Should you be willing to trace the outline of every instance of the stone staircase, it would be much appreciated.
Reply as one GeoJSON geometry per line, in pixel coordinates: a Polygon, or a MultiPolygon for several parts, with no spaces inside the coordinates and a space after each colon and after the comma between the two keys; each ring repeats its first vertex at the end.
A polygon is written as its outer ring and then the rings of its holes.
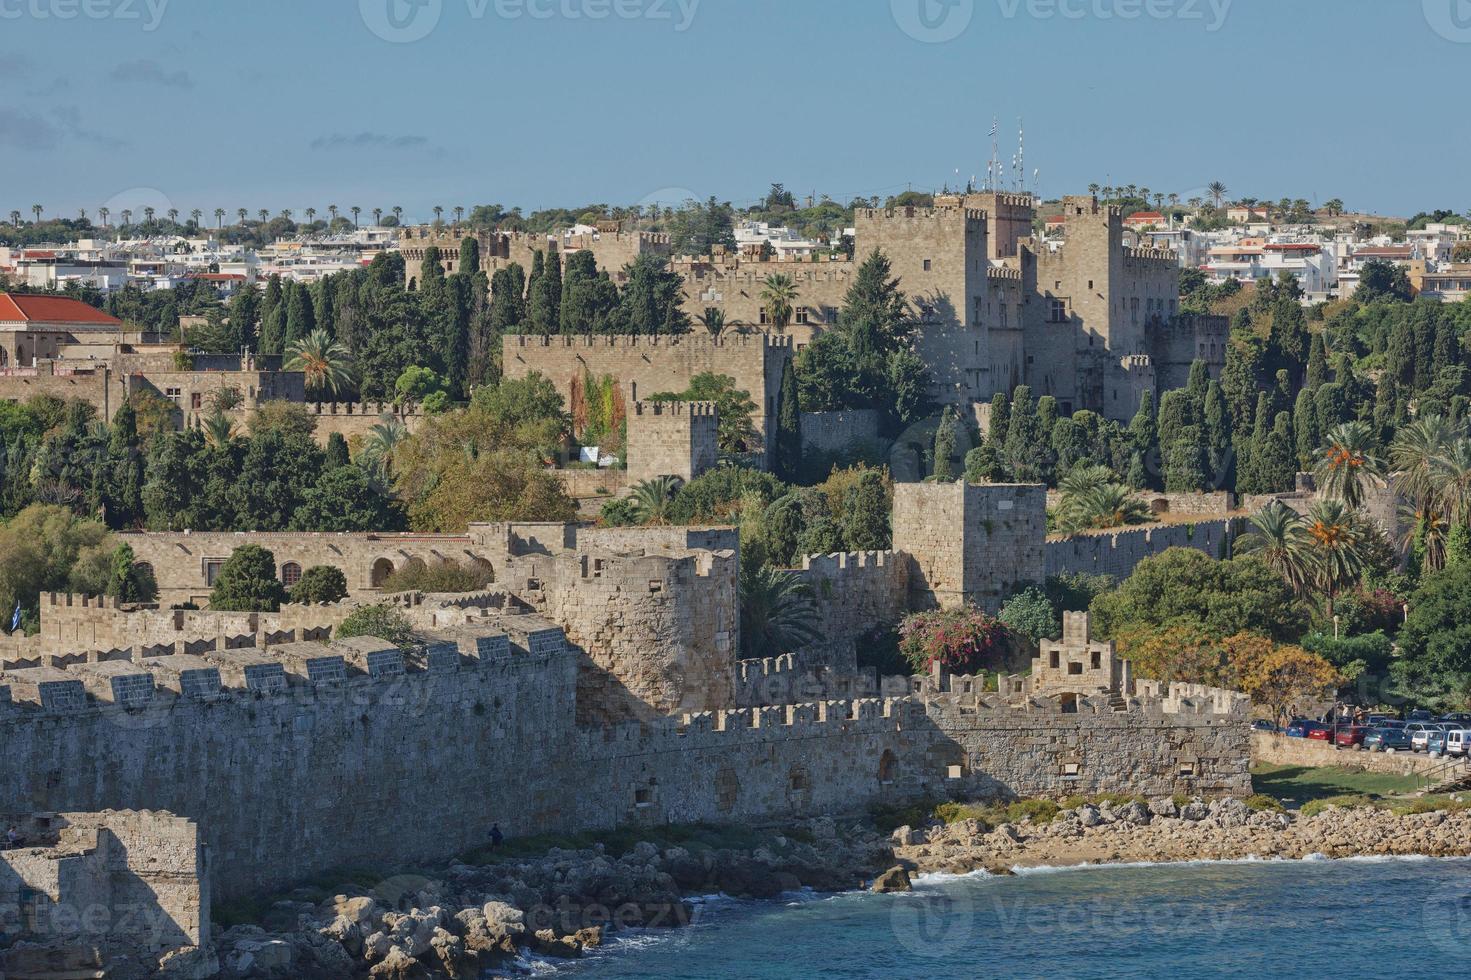
{"type": "Polygon", "coordinates": [[[1454,759],[1422,774],[1430,783],[1424,791],[1427,795],[1437,795],[1471,790],[1471,760],[1461,759],[1454,759]]]}

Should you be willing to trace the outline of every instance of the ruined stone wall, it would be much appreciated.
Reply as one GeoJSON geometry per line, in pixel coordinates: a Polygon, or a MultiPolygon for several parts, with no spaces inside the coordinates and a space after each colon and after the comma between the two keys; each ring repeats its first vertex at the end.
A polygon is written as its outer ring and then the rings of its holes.
{"type": "Polygon", "coordinates": [[[355,452],[376,425],[398,421],[411,433],[418,432],[428,417],[416,406],[397,406],[387,402],[342,403],[324,402],[304,405],[315,421],[314,436],[319,444],[325,446],[332,434],[341,434],[355,452]]]}
{"type": "Polygon", "coordinates": [[[662,476],[676,476],[686,482],[715,467],[719,457],[717,433],[718,419],[714,402],[640,402],[634,403],[627,420],[628,481],[634,483],[662,476]]]}
{"type": "Polygon", "coordinates": [[[1046,531],[1045,488],[1039,485],[978,485],[962,482],[897,484],[894,489],[893,526],[893,549],[911,554],[910,599],[912,606],[952,608],[970,603],[994,613],[1005,599],[1030,583],[1040,582],[1044,577],[1043,543],[1046,531]]]}
{"type": "Polygon", "coordinates": [[[110,811],[98,813],[51,813],[40,816],[6,814],[6,823],[21,826],[30,846],[20,850],[0,852],[0,932],[42,942],[73,939],[109,947],[118,945],[153,950],[208,944],[208,871],[196,824],[160,811],[110,811]]]}
{"type": "Polygon", "coordinates": [[[80,400],[97,407],[99,416],[109,419],[126,398],[127,392],[125,378],[105,368],[90,369],[73,373],[51,373],[51,361],[34,368],[13,368],[0,370],[0,400],[22,402],[41,395],[47,395],[66,400],[80,400]]]}
{"type": "Polygon", "coordinates": [[[1064,539],[1046,541],[1045,549],[1045,571],[1047,576],[1075,573],[1106,574],[1120,581],[1128,577],[1140,561],[1174,547],[1193,548],[1212,558],[1231,557],[1231,541],[1242,531],[1242,519],[1229,518],[1220,520],[1207,520],[1194,524],[1157,525],[1133,530],[1077,535],[1064,539]]]}

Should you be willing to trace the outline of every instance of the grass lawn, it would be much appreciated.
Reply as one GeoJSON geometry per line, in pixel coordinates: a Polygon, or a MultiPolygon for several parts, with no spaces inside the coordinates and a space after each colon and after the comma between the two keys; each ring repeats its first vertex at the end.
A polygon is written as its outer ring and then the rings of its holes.
{"type": "Polygon", "coordinates": [[[1374,797],[1391,797],[1410,793],[1423,789],[1423,780],[1415,776],[1403,776],[1333,767],[1309,767],[1260,764],[1251,768],[1253,790],[1282,800],[1291,805],[1300,805],[1312,800],[1338,796],[1359,795],[1374,797]]]}

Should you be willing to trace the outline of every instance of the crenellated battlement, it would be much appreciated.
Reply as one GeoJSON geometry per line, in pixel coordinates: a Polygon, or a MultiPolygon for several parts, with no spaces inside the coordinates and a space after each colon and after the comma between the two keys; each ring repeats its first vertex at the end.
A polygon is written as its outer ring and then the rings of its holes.
{"type": "Polygon", "coordinates": [[[632,411],[633,416],[641,418],[665,416],[674,418],[691,417],[717,417],[716,402],[702,402],[668,401],[652,402],[640,401],[633,404],[632,411]]]}
{"type": "Polygon", "coordinates": [[[399,418],[418,417],[423,415],[417,405],[398,405],[392,402],[376,401],[378,402],[313,402],[304,404],[307,411],[316,416],[331,416],[380,417],[385,415],[399,418]]]}
{"type": "Polygon", "coordinates": [[[719,337],[692,333],[688,334],[568,335],[507,335],[504,339],[506,346],[527,349],[555,347],[596,351],[624,351],[656,348],[686,348],[700,350],[746,349],[756,347],[772,350],[790,351],[794,346],[794,337],[767,333],[751,334],[726,334],[719,337]]]}
{"type": "Polygon", "coordinates": [[[904,559],[903,554],[890,550],[885,551],[866,551],[803,556],[802,571],[809,571],[821,574],[831,574],[851,569],[874,568],[882,568],[904,559]]]}
{"type": "Polygon", "coordinates": [[[611,748],[634,744],[651,753],[677,752],[695,748],[717,748],[724,745],[871,734],[900,730],[919,708],[914,699],[902,697],[837,700],[703,712],[614,725],[602,730],[581,731],[578,735],[590,757],[605,755],[611,748]]]}

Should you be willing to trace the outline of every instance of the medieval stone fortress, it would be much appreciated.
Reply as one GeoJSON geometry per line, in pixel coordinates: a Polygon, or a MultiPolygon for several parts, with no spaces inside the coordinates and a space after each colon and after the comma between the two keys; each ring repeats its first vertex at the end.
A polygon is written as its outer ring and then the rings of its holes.
{"type": "MultiPolygon", "coordinates": [[[[442,864],[483,844],[493,823],[510,837],[684,824],[775,822],[916,801],[1126,793],[1153,797],[1250,795],[1249,698],[1229,689],[1140,678],[1080,609],[1066,611],[1059,636],[1043,639],[1026,673],[879,675],[859,662],[874,627],[924,610],[997,610],[1027,586],[1074,574],[1126,579],[1142,561],[1177,548],[1224,560],[1263,498],[1244,502],[1231,493],[1146,493],[1150,508],[1187,519],[1075,536],[1049,534],[1049,490],[1040,484],[934,478],[893,484],[889,548],[799,555],[782,570],[813,602],[811,634],[771,657],[742,658],[742,531],[735,526],[615,525],[591,519],[479,522],[444,531],[122,530],[137,573],[157,584],[154,602],[45,590],[34,632],[0,638],[0,822],[18,829],[28,846],[0,853],[0,911],[19,908],[22,933],[151,955],[210,944],[209,905],[281,890],[368,856],[385,868],[442,864]],[[345,598],[251,613],[210,608],[211,595],[230,560],[245,545],[269,550],[283,587],[323,567],[341,572],[345,598]],[[453,595],[391,589],[396,575],[451,565],[477,571],[485,587],[453,595]],[[348,618],[379,607],[402,617],[412,636],[340,635],[348,618]],[[82,907],[148,912],[148,929],[122,913],[86,921],[64,913],[82,907]]],[[[1043,231],[1032,195],[991,190],[856,212],[852,257],[801,258],[751,248],[675,256],[668,236],[609,225],[554,235],[425,227],[402,229],[395,241],[410,289],[471,241],[486,274],[585,252],[614,280],[639,259],[680,275],[683,311],[694,318],[718,311],[725,333],[505,334],[498,355],[505,380],[547,379],[568,406],[587,401],[589,378],[610,376],[626,409],[623,465],[609,472],[553,465],[573,496],[596,505],[663,477],[689,482],[723,467],[717,403],[652,397],[721,375],[751,399],[755,470],[771,467],[794,357],[834,326],[866,255],[886,256],[913,312],[913,350],[928,371],[930,400],[980,430],[991,424],[991,401],[1025,386],[1069,417],[1084,411],[1121,424],[1166,392],[1221,379],[1230,339],[1227,318],[1180,309],[1181,254],[1129,231],[1122,211],[1091,196],[1067,196],[1043,231]],[[773,274],[793,282],[792,321],[772,325],[763,291],[773,274]]],[[[19,403],[39,395],[86,402],[108,419],[139,390],[171,403],[177,428],[198,428],[226,389],[242,396],[225,410],[240,421],[271,402],[304,406],[320,442],[358,440],[389,420],[415,431],[429,416],[415,404],[310,400],[305,375],[268,356],[193,353],[70,298],[0,294],[0,398],[19,403]]],[[[877,435],[877,419],[860,413],[806,413],[799,421],[804,451],[832,450],[877,435]]]]}

